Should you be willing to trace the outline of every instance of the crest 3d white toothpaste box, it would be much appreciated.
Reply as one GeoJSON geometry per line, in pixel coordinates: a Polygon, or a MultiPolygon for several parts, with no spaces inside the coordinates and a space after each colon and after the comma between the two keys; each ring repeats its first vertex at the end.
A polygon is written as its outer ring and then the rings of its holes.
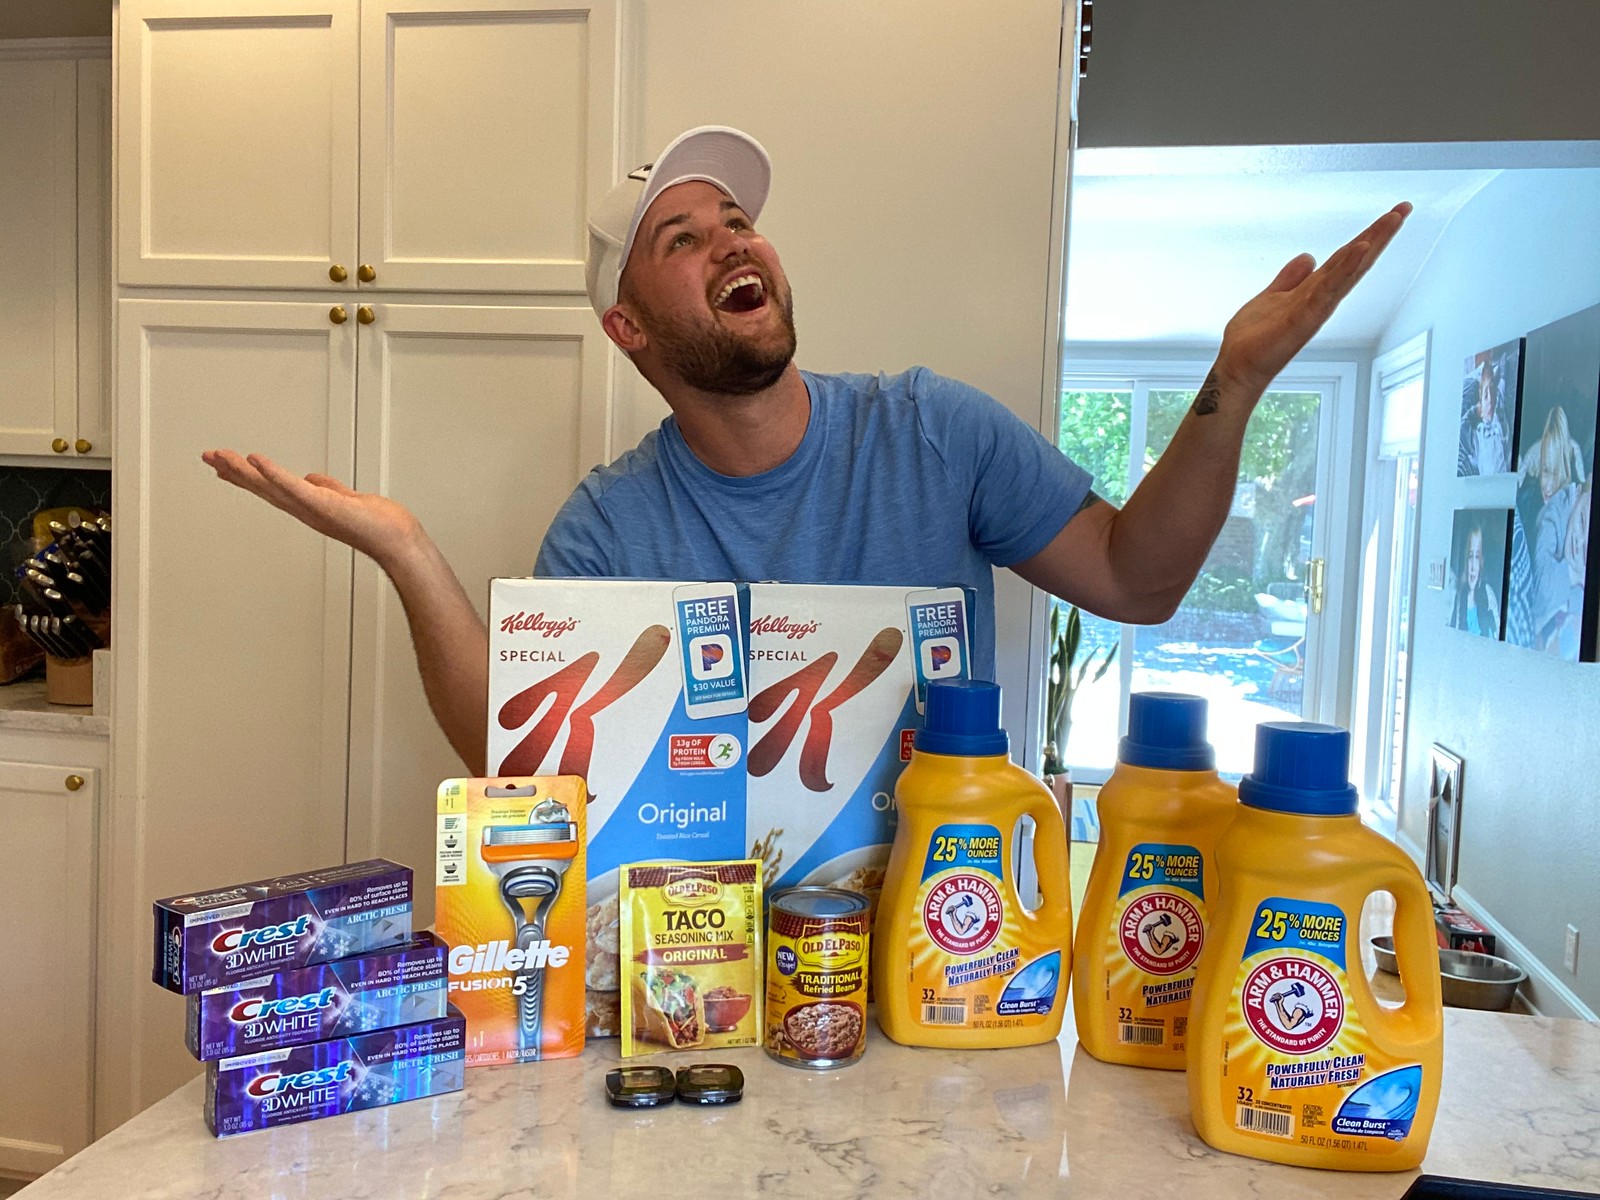
{"type": "Polygon", "coordinates": [[[155,901],[153,981],[170,990],[185,994],[241,983],[261,976],[404,944],[412,937],[412,869],[380,858],[155,901]]]}
{"type": "Polygon", "coordinates": [[[398,947],[272,974],[229,987],[190,994],[187,998],[186,1046],[203,1062],[445,1017],[448,1000],[447,945],[429,932],[398,947]]]}
{"type": "Polygon", "coordinates": [[[930,679],[969,678],[967,623],[971,605],[964,589],[763,583],[750,585],[750,678],[747,825],[753,841],[749,855],[763,859],[773,893],[801,884],[840,886],[865,893],[876,904],[895,829],[894,785],[910,756],[911,738],[921,724],[919,699],[930,679]]]}
{"type": "Polygon", "coordinates": [[[616,1036],[620,1031],[617,881],[619,865],[640,861],[740,859],[746,846],[744,762],[748,684],[745,648],[748,590],[733,584],[611,580],[501,579],[491,581],[488,764],[490,776],[576,775],[587,781],[588,796],[585,1019],[590,1036],[616,1036]]]}
{"type": "Polygon", "coordinates": [[[465,1020],[452,1007],[443,1018],[358,1035],[208,1062],[203,1111],[208,1128],[220,1137],[398,1103],[461,1090],[465,1075],[465,1020]]]}

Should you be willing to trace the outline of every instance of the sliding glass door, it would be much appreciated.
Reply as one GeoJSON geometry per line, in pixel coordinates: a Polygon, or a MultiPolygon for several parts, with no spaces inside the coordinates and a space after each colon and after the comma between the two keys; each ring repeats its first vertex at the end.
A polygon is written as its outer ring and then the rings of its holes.
{"type": "MultiPolygon", "coordinates": [[[[1330,548],[1344,544],[1346,496],[1335,469],[1340,432],[1353,389],[1353,369],[1338,363],[1292,367],[1262,399],[1251,421],[1229,514],[1198,578],[1175,616],[1159,626],[1121,625],[1084,614],[1084,653],[1117,647],[1113,667],[1074,698],[1066,758],[1076,777],[1086,782],[1102,778],[1115,762],[1117,740],[1125,724],[1127,697],[1134,691],[1163,690],[1203,695],[1209,702],[1209,728],[1221,770],[1234,776],[1250,769],[1256,724],[1269,719],[1331,719],[1336,667],[1338,564],[1330,548]]],[[[1095,474],[1097,491],[1120,505],[1165,450],[1194,401],[1205,366],[1166,363],[1130,368],[1119,374],[1078,366],[1065,377],[1060,408],[1059,446],[1095,474]]]]}

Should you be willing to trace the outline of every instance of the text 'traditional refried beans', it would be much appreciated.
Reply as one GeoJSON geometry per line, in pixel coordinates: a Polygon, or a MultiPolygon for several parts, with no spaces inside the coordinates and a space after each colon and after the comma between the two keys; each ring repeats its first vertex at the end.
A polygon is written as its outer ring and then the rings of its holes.
{"type": "Polygon", "coordinates": [[[847,1065],[860,1057],[865,1045],[865,1013],[869,956],[868,937],[871,916],[869,901],[859,893],[833,888],[799,887],[778,894],[771,902],[766,1022],[768,1054],[788,1065],[817,1069],[847,1065]]]}

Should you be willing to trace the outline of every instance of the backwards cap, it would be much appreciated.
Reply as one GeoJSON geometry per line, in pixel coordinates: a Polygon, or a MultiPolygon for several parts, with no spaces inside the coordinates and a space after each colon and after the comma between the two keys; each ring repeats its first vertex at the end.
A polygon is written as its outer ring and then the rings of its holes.
{"type": "Polygon", "coordinates": [[[700,126],[681,134],[651,163],[634,170],[596,205],[589,215],[586,278],[588,296],[597,315],[602,315],[617,302],[620,276],[632,250],[640,222],[655,198],[672,186],[689,181],[705,181],[725,192],[755,222],[771,188],[771,163],[766,151],[755,139],[737,129],[721,126],[700,126]]]}

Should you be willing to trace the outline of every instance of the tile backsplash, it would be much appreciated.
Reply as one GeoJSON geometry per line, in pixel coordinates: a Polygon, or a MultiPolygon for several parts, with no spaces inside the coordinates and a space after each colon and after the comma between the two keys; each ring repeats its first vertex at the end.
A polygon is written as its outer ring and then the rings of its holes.
{"type": "Polygon", "coordinates": [[[0,574],[0,600],[9,605],[17,600],[16,569],[32,552],[32,517],[41,509],[72,505],[103,511],[110,510],[111,471],[103,470],[32,467],[0,467],[0,556],[4,569],[0,574]]]}

